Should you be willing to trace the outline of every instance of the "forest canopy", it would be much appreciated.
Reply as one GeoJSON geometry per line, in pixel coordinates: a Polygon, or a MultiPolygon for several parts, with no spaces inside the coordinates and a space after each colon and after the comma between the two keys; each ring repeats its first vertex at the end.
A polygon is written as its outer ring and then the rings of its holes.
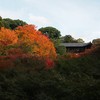
{"type": "Polygon", "coordinates": [[[2,18],[0,15],[0,27],[3,27],[14,30],[16,27],[26,25],[27,23],[23,21],[18,19],[16,20],[15,20],[8,18],[2,18]]]}

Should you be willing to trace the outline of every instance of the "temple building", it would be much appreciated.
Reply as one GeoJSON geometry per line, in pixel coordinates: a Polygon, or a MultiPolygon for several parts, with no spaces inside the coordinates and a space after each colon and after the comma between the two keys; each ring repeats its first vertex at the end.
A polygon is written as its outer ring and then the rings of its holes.
{"type": "Polygon", "coordinates": [[[87,49],[90,49],[92,45],[92,43],[90,42],[88,43],[61,43],[60,46],[62,46],[66,47],[66,52],[70,52],[77,53],[83,52],[87,49]]]}

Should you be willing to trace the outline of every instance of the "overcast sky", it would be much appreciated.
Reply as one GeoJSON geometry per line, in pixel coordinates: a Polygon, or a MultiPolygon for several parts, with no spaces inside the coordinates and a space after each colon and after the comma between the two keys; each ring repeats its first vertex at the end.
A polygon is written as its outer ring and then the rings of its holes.
{"type": "Polygon", "coordinates": [[[45,27],[48,26],[52,26],[56,28],[61,31],[61,34],[62,36],[71,34],[74,38],[81,38],[87,42],[91,41],[96,38],[100,38],[100,0],[0,0],[0,16],[2,16],[4,18],[20,19],[27,22],[29,24],[33,24],[37,26],[37,28],[45,27]]]}

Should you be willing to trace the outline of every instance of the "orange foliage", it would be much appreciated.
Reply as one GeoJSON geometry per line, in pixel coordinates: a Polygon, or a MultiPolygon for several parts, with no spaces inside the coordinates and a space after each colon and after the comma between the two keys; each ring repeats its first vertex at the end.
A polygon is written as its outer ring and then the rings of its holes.
{"type": "Polygon", "coordinates": [[[31,53],[37,56],[51,57],[54,58],[56,57],[56,53],[53,43],[48,39],[49,38],[44,35],[39,31],[37,31],[35,26],[33,25],[26,25],[24,26],[20,26],[15,30],[17,35],[19,39],[18,38],[18,43],[20,46],[25,45],[27,47],[31,47],[31,53]]]}
{"type": "Polygon", "coordinates": [[[54,64],[53,60],[50,59],[55,58],[56,58],[56,52],[54,46],[54,45],[49,39],[49,38],[44,35],[39,31],[37,31],[35,26],[33,25],[26,25],[24,26],[19,26],[15,31],[8,29],[2,28],[4,27],[0,28],[0,55],[3,55],[1,56],[0,57],[0,68],[7,68],[7,66],[9,67],[13,67],[14,65],[14,63],[12,62],[16,61],[16,59],[20,58],[25,59],[23,58],[35,57],[33,58],[37,57],[41,59],[42,62],[42,58],[45,58],[46,56],[45,64],[47,69],[53,68],[54,64]]]}
{"type": "Polygon", "coordinates": [[[44,35],[39,31],[37,31],[35,26],[33,25],[26,25],[24,26],[19,26],[18,29],[17,27],[15,31],[9,29],[1,28],[0,31],[0,54],[3,55],[19,55],[24,53],[28,54],[32,54],[34,56],[38,56],[54,58],[56,57],[56,52],[53,44],[49,39],[49,38],[44,35]],[[13,48],[9,46],[11,46],[12,44],[13,48]],[[16,43],[16,47],[15,45],[16,43]]]}
{"type": "Polygon", "coordinates": [[[3,45],[8,46],[6,45],[11,45],[17,43],[18,38],[17,37],[14,31],[10,30],[11,29],[6,29],[2,27],[0,30],[0,44],[3,45]]]}
{"type": "Polygon", "coordinates": [[[14,53],[14,55],[20,53],[22,54],[22,52],[25,53],[29,54],[27,53],[30,53],[34,55],[32,56],[37,56],[48,57],[55,58],[56,56],[56,52],[53,44],[49,39],[49,38],[44,35],[39,31],[37,31],[35,26],[33,25],[26,25],[24,26],[19,26],[15,31],[8,29],[6,29],[2,27],[0,30],[0,45],[2,49],[0,50],[2,53],[3,54],[13,55],[14,53]],[[11,45],[13,45],[14,47],[15,48],[11,48],[11,46],[9,50],[9,46],[11,45]],[[16,44],[17,47],[15,47],[15,45],[16,44]]]}

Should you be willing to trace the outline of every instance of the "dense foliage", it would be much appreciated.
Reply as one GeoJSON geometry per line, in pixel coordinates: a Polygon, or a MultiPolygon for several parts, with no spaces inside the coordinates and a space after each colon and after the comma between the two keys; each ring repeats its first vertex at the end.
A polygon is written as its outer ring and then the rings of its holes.
{"type": "Polygon", "coordinates": [[[70,35],[65,35],[65,36],[61,38],[62,42],[67,43],[84,43],[84,40],[80,38],[76,39],[70,35]]]}
{"type": "Polygon", "coordinates": [[[27,23],[23,21],[18,19],[16,20],[15,20],[8,18],[4,18],[3,20],[1,16],[0,18],[0,27],[4,27],[9,29],[13,29],[12,30],[19,26],[22,26],[27,24],[27,23]]]}
{"type": "MultiPolygon", "coordinates": [[[[46,57],[54,58],[56,57],[56,53],[53,43],[47,38],[49,37],[47,37],[40,32],[36,30],[35,26],[33,25],[25,25],[23,26],[19,26],[18,29],[17,27],[15,31],[3,28],[0,29],[0,53],[3,54],[1,55],[6,54],[10,51],[12,53],[17,50],[18,50],[26,54],[31,54],[35,56],[39,56],[46,57]]],[[[16,55],[16,52],[15,53],[16,55]]]]}
{"type": "Polygon", "coordinates": [[[56,39],[60,37],[61,35],[59,30],[53,27],[43,27],[38,30],[40,31],[44,34],[48,36],[48,37],[52,39],[56,39]]]}
{"type": "Polygon", "coordinates": [[[99,100],[100,96],[100,66],[99,68],[100,62],[100,49],[99,49],[90,55],[85,56],[81,58],[73,59],[67,60],[69,59],[64,59],[60,58],[55,62],[56,64],[54,68],[52,69],[45,69],[44,61],[46,60],[33,57],[34,58],[29,58],[23,57],[25,58],[19,58],[14,61],[14,67],[4,69],[0,69],[0,99],[3,100],[48,100],[99,100]]]}
{"type": "Polygon", "coordinates": [[[20,26],[16,29],[16,33],[18,37],[19,38],[18,43],[23,50],[27,51],[25,52],[30,52],[35,55],[38,56],[45,56],[55,58],[56,56],[56,52],[53,44],[49,39],[49,38],[44,35],[40,32],[35,29],[35,26],[31,25],[26,25],[24,26],[20,26]],[[27,50],[24,49],[29,49],[27,50]]]}
{"type": "Polygon", "coordinates": [[[0,44],[3,45],[7,45],[5,46],[10,45],[12,45],[16,43],[17,43],[18,38],[14,31],[7,29],[6,29],[2,27],[0,30],[0,44]]]}

